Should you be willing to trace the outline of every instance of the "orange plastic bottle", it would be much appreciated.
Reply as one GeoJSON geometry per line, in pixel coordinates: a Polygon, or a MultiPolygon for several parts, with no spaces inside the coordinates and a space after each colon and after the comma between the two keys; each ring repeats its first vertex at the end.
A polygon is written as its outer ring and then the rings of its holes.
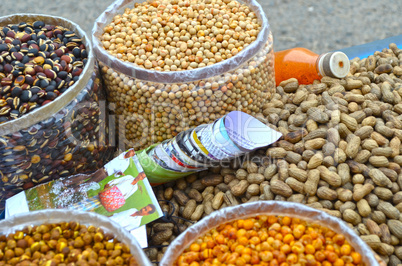
{"type": "Polygon", "coordinates": [[[338,78],[343,78],[348,74],[350,67],[349,59],[346,54],[339,52],[330,52],[319,55],[307,49],[298,47],[286,50],[275,52],[275,75],[276,85],[278,86],[280,82],[291,78],[296,78],[299,82],[299,84],[310,84],[315,80],[321,80],[322,77],[327,76],[338,78]]]}

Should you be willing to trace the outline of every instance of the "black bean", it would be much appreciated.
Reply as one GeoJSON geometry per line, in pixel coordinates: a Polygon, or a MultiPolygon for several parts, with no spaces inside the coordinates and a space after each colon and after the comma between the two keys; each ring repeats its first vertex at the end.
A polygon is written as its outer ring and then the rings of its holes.
{"type": "Polygon", "coordinates": [[[32,76],[28,75],[26,75],[25,78],[25,83],[31,85],[33,85],[34,80],[35,80],[32,76]]]}
{"type": "Polygon", "coordinates": [[[15,45],[20,45],[21,43],[22,42],[18,39],[14,39],[12,42],[12,43],[15,47],[15,45]]]}
{"type": "Polygon", "coordinates": [[[40,87],[40,81],[42,81],[38,78],[35,78],[35,79],[32,85],[35,86],[40,87]]]}
{"type": "Polygon", "coordinates": [[[40,50],[43,51],[47,51],[49,49],[49,45],[47,44],[44,44],[40,45],[40,50]]]}
{"type": "Polygon", "coordinates": [[[18,24],[18,28],[21,29],[25,28],[27,25],[27,23],[25,22],[21,22],[18,24]]]}
{"type": "Polygon", "coordinates": [[[62,79],[66,79],[68,75],[69,74],[65,71],[62,71],[58,72],[57,76],[62,79]]]}
{"type": "Polygon", "coordinates": [[[54,65],[54,64],[52,60],[48,59],[46,59],[45,62],[45,64],[47,64],[51,66],[52,68],[54,65]]]}
{"type": "Polygon", "coordinates": [[[29,102],[37,102],[39,100],[39,96],[36,94],[34,94],[29,100],[29,102]]]}
{"type": "Polygon", "coordinates": [[[18,69],[23,70],[25,69],[25,64],[23,63],[18,63],[17,62],[16,67],[18,67],[18,69]]]}
{"type": "Polygon", "coordinates": [[[14,119],[19,117],[20,115],[19,111],[17,110],[11,110],[10,113],[10,117],[14,118],[14,119]]]}
{"type": "Polygon", "coordinates": [[[60,90],[60,89],[64,87],[65,83],[65,81],[63,80],[61,80],[57,82],[57,84],[56,88],[60,90]]]}
{"type": "Polygon", "coordinates": [[[64,87],[60,89],[59,88],[60,93],[64,93],[68,88],[69,87],[64,87]]]}
{"type": "Polygon", "coordinates": [[[40,87],[34,86],[32,88],[31,86],[30,92],[31,90],[32,94],[36,94],[42,89],[38,88],[40,87]]]}
{"type": "Polygon", "coordinates": [[[8,44],[0,44],[0,53],[4,51],[8,51],[9,49],[10,48],[6,45],[8,44]]]}
{"type": "Polygon", "coordinates": [[[73,54],[76,58],[80,58],[81,56],[81,52],[80,48],[76,47],[75,47],[72,52],[73,52],[73,54]]]}
{"type": "Polygon", "coordinates": [[[82,49],[81,52],[81,58],[87,58],[88,56],[88,54],[86,50],[84,49],[82,49]]]}
{"type": "Polygon", "coordinates": [[[53,92],[49,91],[46,93],[46,99],[49,100],[54,100],[57,96],[57,94],[53,92]]]}
{"type": "Polygon", "coordinates": [[[38,54],[38,50],[36,49],[30,49],[29,48],[28,53],[27,55],[31,57],[39,55],[38,54]]]}
{"type": "Polygon", "coordinates": [[[19,70],[15,69],[16,70],[12,71],[12,75],[15,77],[20,75],[23,73],[19,70]]]}
{"type": "Polygon", "coordinates": [[[44,58],[47,58],[47,56],[46,52],[39,51],[38,54],[38,56],[40,56],[44,58]]]}
{"type": "Polygon", "coordinates": [[[26,54],[21,61],[21,63],[24,63],[25,64],[29,62],[30,60],[28,56],[26,54]]]}
{"type": "Polygon", "coordinates": [[[65,33],[64,31],[64,36],[68,38],[75,36],[75,33],[72,31],[66,31],[65,33]]]}
{"type": "Polygon", "coordinates": [[[22,92],[22,88],[20,87],[16,87],[18,86],[14,87],[11,89],[11,96],[14,97],[18,97],[20,96],[22,92]]]}
{"type": "Polygon", "coordinates": [[[19,47],[18,46],[14,46],[10,49],[9,50],[8,52],[11,54],[15,52],[18,52],[19,51],[19,47]]]}
{"type": "Polygon", "coordinates": [[[56,88],[56,87],[52,85],[48,85],[50,86],[47,86],[45,90],[48,92],[53,92],[56,88]]]}
{"type": "Polygon", "coordinates": [[[45,26],[45,23],[42,21],[36,21],[33,23],[33,27],[36,29],[40,29],[45,26]]]}
{"type": "Polygon", "coordinates": [[[41,35],[37,35],[38,39],[46,40],[47,38],[45,34],[39,34],[41,35]]]}
{"type": "Polygon", "coordinates": [[[32,92],[29,90],[23,90],[20,97],[23,102],[28,102],[29,100],[32,96],[32,92]]]}
{"type": "Polygon", "coordinates": [[[46,79],[44,79],[40,81],[40,86],[41,88],[45,88],[49,85],[49,81],[46,79]]]}
{"type": "Polygon", "coordinates": [[[16,32],[20,30],[19,29],[18,25],[12,25],[10,26],[11,30],[16,31],[16,32]]]}
{"type": "Polygon", "coordinates": [[[4,86],[0,88],[0,94],[4,95],[3,96],[3,98],[6,98],[8,94],[9,94],[11,90],[11,86],[4,86]]]}
{"type": "Polygon", "coordinates": [[[33,29],[29,27],[27,27],[23,30],[27,33],[30,34],[33,32],[33,29]]]}
{"type": "Polygon", "coordinates": [[[2,33],[3,31],[3,33],[5,37],[10,29],[7,27],[3,27],[2,33]]]}
{"type": "Polygon", "coordinates": [[[12,106],[13,102],[13,97],[10,97],[6,98],[7,105],[12,106]]]}

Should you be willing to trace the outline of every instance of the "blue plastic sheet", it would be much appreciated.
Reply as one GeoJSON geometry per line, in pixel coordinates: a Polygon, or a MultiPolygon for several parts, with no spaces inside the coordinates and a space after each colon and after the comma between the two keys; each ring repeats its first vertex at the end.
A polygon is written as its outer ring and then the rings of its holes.
{"type": "Polygon", "coordinates": [[[396,44],[398,48],[402,49],[402,35],[397,35],[399,36],[395,36],[380,40],[360,45],[350,47],[339,50],[339,51],[343,52],[348,56],[350,60],[356,57],[358,57],[361,59],[366,58],[371,55],[373,55],[375,51],[380,51],[385,48],[389,48],[389,44],[391,43],[395,43],[396,44]]]}

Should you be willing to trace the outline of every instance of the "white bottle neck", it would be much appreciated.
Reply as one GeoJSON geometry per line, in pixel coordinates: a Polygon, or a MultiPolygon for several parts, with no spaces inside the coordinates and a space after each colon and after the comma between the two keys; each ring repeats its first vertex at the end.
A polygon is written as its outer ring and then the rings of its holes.
{"type": "Polygon", "coordinates": [[[346,77],[349,72],[350,68],[350,63],[349,59],[346,54],[345,54],[341,52],[331,52],[329,53],[325,53],[319,56],[318,61],[318,71],[321,76],[327,76],[335,78],[342,78],[346,77]]]}

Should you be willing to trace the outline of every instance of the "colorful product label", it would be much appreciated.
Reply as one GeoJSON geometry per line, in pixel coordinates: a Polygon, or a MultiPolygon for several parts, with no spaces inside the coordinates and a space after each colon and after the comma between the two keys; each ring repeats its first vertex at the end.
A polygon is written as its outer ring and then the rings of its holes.
{"type": "Polygon", "coordinates": [[[207,126],[201,129],[197,132],[198,127],[194,130],[193,131],[190,136],[191,136],[191,140],[192,142],[203,154],[212,159],[218,161],[219,159],[217,158],[206,149],[200,140],[199,137],[202,135],[203,131],[208,125],[207,126]]]}
{"type": "Polygon", "coordinates": [[[162,183],[177,179],[195,172],[200,171],[217,164],[221,161],[226,159],[230,159],[243,154],[273,143],[281,137],[281,133],[273,130],[255,118],[245,113],[237,111],[233,111],[227,115],[214,121],[213,123],[201,125],[193,129],[190,129],[180,133],[174,138],[152,146],[144,153],[140,152],[140,159],[144,160],[144,164],[149,161],[151,162],[145,168],[146,173],[154,183],[162,183]]]}
{"type": "Polygon", "coordinates": [[[221,146],[217,143],[216,142],[213,135],[213,124],[210,124],[202,130],[200,132],[198,135],[200,136],[200,140],[205,149],[214,157],[212,158],[217,158],[217,160],[221,160],[224,159],[231,157],[231,154],[229,154],[223,150],[221,146]]]}
{"type": "Polygon", "coordinates": [[[183,172],[190,171],[192,170],[190,169],[186,169],[182,163],[174,156],[171,155],[167,153],[163,145],[163,143],[159,145],[157,145],[154,149],[156,154],[169,168],[174,170],[175,171],[183,172]]]}

